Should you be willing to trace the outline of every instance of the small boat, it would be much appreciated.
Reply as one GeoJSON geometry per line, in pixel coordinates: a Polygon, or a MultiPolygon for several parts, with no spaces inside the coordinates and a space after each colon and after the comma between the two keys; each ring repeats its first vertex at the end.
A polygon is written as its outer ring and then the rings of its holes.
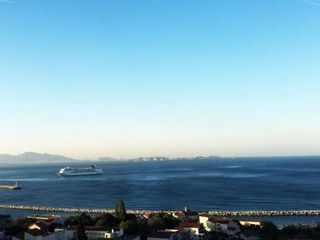
{"type": "Polygon", "coordinates": [[[82,168],[72,168],[68,166],[64,168],[61,168],[59,172],[57,173],[61,176],[75,176],[92,175],[99,175],[103,174],[103,169],[99,168],[98,168],[94,165],[90,166],[92,167],[82,168]]]}

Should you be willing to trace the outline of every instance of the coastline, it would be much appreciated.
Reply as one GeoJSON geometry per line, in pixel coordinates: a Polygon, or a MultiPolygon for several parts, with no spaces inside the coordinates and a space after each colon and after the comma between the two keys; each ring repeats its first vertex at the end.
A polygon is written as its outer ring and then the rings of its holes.
{"type": "MultiPolygon", "coordinates": [[[[268,216],[273,217],[280,216],[278,217],[289,216],[320,216],[320,210],[268,210],[255,210],[233,211],[220,211],[210,210],[212,211],[207,211],[197,212],[200,214],[207,214],[215,216],[224,217],[239,217],[237,216],[245,217],[268,216]]],[[[0,204],[0,209],[6,209],[26,211],[38,211],[68,213],[80,213],[99,214],[112,213],[115,211],[112,209],[104,209],[82,208],[73,208],[51,207],[36,206],[22,205],[12,205],[0,204]]],[[[149,213],[158,213],[163,212],[172,214],[178,211],[172,210],[127,210],[128,213],[143,215],[149,213]]]]}

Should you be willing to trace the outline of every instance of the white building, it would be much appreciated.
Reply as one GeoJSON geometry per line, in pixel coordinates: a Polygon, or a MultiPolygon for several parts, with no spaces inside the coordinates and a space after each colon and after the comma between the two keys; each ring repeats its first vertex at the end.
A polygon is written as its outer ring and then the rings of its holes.
{"type": "Polygon", "coordinates": [[[241,232],[240,223],[236,221],[229,221],[227,229],[227,234],[230,240],[231,239],[240,239],[241,237],[241,232]]]}
{"type": "Polygon", "coordinates": [[[186,222],[188,223],[183,223],[179,228],[180,232],[179,235],[179,239],[183,239],[198,240],[204,239],[204,233],[201,233],[200,230],[200,223],[196,222],[186,222]]]}
{"type": "MultiPolygon", "coordinates": [[[[47,225],[39,223],[37,223],[29,226],[27,231],[23,233],[12,236],[12,240],[72,240],[77,239],[77,229],[76,227],[57,229],[52,233],[47,231],[45,227],[47,225]]],[[[85,232],[89,240],[93,240],[110,239],[120,237],[124,235],[123,228],[117,231],[113,230],[109,231],[105,229],[97,227],[86,227],[85,232]]]]}
{"type": "Polygon", "coordinates": [[[54,232],[56,236],[56,239],[54,240],[72,240],[76,239],[76,232],[75,230],[63,229],[55,229],[55,232],[54,232]]]}
{"type": "Polygon", "coordinates": [[[230,220],[221,218],[217,218],[211,217],[207,215],[200,215],[199,217],[199,221],[204,227],[207,232],[213,231],[216,232],[223,233],[227,233],[228,223],[229,225],[230,220]]]}
{"type": "Polygon", "coordinates": [[[24,233],[24,240],[56,240],[55,234],[44,232],[40,230],[35,229],[33,230],[29,230],[24,233]]]}
{"type": "Polygon", "coordinates": [[[123,229],[117,230],[119,231],[112,230],[110,231],[97,228],[99,229],[97,229],[91,228],[93,229],[87,228],[86,227],[85,232],[88,238],[88,240],[108,239],[124,236],[124,232],[123,229]]]}
{"type": "MultiPolygon", "coordinates": [[[[90,226],[86,226],[85,229],[85,234],[87,235],[88,239],[89,240],[110,239],[120,237],[124,235],[124,233],[123,229],[109,231],[109,230],[100,227],[90,226]]],[[[71,227],[69,228],[59,229],[55,229],[56,239],[54,240],[72,240],[76,238],[77,234],[77,227],[71,227]]]]}

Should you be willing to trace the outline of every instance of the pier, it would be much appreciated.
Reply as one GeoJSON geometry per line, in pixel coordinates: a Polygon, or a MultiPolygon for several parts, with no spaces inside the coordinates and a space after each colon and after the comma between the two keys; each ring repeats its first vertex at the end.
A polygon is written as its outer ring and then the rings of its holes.
{"type": "Polygon", "coordinates": [[[0,189],[13,190],[18,190],[22,188],[16,183],[15,185],[0,185],[0,189]]]}
{"type": "MultiPolygon", "coordinates": [[[[215,216],[224,217],[252,216],[320,216],[320,210],[285,210],[263,211],[258,211],[213,211],[201,212],[198,214],[207,214],[215,216]]],[[[8,209],[30,211],[54,212],[67,213],[80,213],[99,214],[112,213],[115,211],[112,209],[102,209],[80,208],[72,208],[50,207],[33,206],[21,205],[10,205],[0,204],[0,208],[4,209],[8,209]]],[[[148,213],[158,213],[163,212],[167,213],[172,214],[177,211],[146,210],[127,210],[127,212],[133,214],[142,215],[148,213]]]]}

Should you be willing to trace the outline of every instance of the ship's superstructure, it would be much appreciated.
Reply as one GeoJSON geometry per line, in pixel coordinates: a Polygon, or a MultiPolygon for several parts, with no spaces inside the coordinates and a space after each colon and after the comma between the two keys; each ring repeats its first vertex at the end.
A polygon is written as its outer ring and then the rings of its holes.
{"type": "Polygon", "coordinates": [[[58,174],[61,176],[74,176],[91,175],[98,175],[103,174],[103,169],[99,168],[97,168],[94,164],[93,166],[86,168],[76,168],[68,167],[70,166],[60,169],[60,170],[58,174]]]}

